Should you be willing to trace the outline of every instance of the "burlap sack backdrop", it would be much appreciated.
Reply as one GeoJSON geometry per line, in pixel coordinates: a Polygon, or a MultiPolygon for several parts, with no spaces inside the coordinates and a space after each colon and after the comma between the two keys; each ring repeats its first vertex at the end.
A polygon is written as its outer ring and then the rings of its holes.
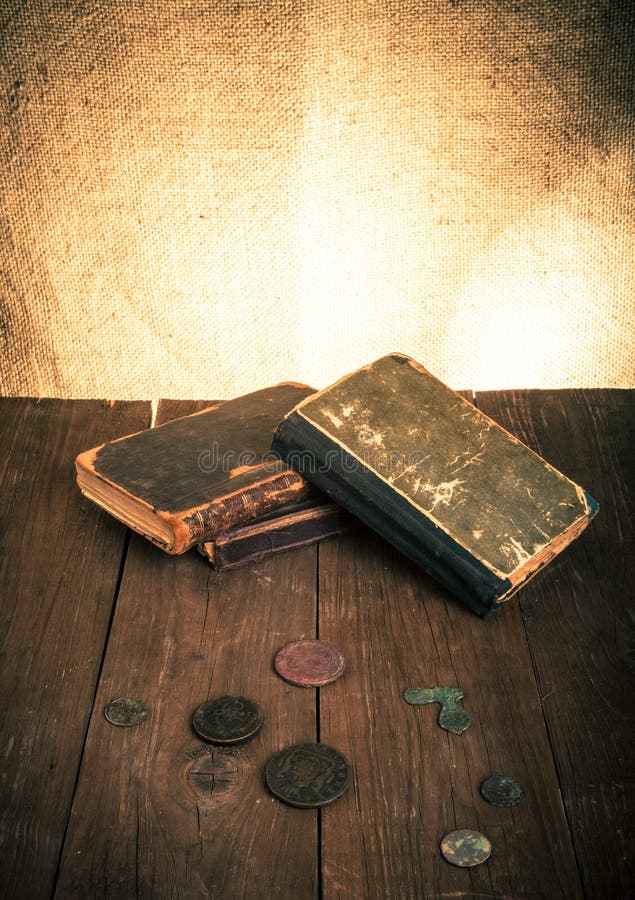
{"type": "Polygon", "coordinates": [[[288,378],[320,386],[392,349],[408,352],[455,388],[635,386],[633,182],[633,8],[630,2],[595,0],[466,0],[274,2],[255,0],[105,0],[56,2],[5,0],[1,5],[3,54],[0,126],[1,244],[0,391],[11,394],[104,397],[228,397],[288,378]]]}

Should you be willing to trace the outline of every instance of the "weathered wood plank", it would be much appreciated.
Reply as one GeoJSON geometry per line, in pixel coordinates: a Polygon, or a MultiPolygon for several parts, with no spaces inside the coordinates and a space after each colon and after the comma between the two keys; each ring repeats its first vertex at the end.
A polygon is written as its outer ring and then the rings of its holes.
{"type": "MultiPolygon", "coordinates": [[[[356,788],[321,814],[323,897],[578,896],[580,889],[543,722],[546,717],[586,892],[591,897],[627,896],[632,889],[625,795],[630,701],[625,676],[633,657],[629,603],[633,578],[633,392],[532,392],[479,397],[481,407],[598,497],[603,509],[588,531],[494,619],[482,623],[377,539],[359,536],[320,544],[320,635],[342,647],[349,661],[343,680],[320,690],[321,739],[345,751],[355,766],[356,788]],[[474,725],[462,736],[449,735],[436,727],[436,708],[406,706],[402,689],[445,682],[462,685],[474,725]],[[472,871],[453,870],[437,853],[444,832],[461,825],[482,829],[495,844],[491,861],[472,871]],[[506,811],[487,806],[477,793],[480,780],[495,769],[517,775],[528,792],[520,806],[506,811]],[[522,627],[527,629],[533,672],[522,627]]],[[[288,639],[314,634],[314,548],[286,554],[255,567],[214,575],[194,553],[172,560],[133,536],[64,855],[57,896],[316,896],[316,813],[289,809],[268,796],[262,784],[261,768],[269,754],[288,742],[315,737],[314,694],[279,681],[270,669],[274,650],[288,639]],[[210,691],[234,689],[232,674],[241,671],[243,694],[254,682],[267,693],[267,723],[259,739],[235,751],[211,751],[188,730],[191,708],[210,691]],[[152,714],[140,729],[115,729],[102,718],[106,700],[128,691],[147,696],[152,714]]],[[[0,718],[2,758],[0,857],[3,894],[48,897],[73,789],[123,547],[125,529],[75,494],[71,461],[77,451],[146,424],[132,420],[135,406],[12,400],[0,404],[0,508],[2,512],[0,718]]],[[[161,415],[179,415],[206,404],[161,404],[161,415]]]]}
{"type": "Polygon", "coordinates": [[[228,573],[215,573],[196,552],[172,559],[135,536],[132,540],[87,744],[58,886],[59,897],[194,897],[313,896],[317,882],[316,815],[284,807],[266,793],[261,774],[268,756],[289,742],[314,739],[316,706],[310,693],[291,688],[273,674],[271,662],[276,649],[290,639],[314,631],[315,549],[273,558],[262,565],[228,573]],[[212,749],[195,737],[190,726],[191,713],[202,700],[225,693],[249,696],[258,702],[267,718],[262,732],[247,744],[233,749],[212,749]],[[105,720],[103,710],[108,701],[119,695],[141,696],[150,706],[149,719],[136,729],[116,729],[105,720]]]}
{"type": "Polygon", "coordinates": [[[156,413],[155,424],[160,424],[185,415],[190,415],[203,410],[220,402],[219,400],[199,400],[187,401],[171,399],[164,399],[159,402],[156,413]]]}
{"type": "MultiPolygon", "coordinates": [[[[276,676],[271,663],[277,649],[291,639],[315,634],[316,550],[312,547],[281,555],[245,569],[216,573],[196,551],[171,558],[135,535],[131,541],[65,845],[57,892],[58,897],[200,897],[228,898],[317,896],[317,813],[288,808],[267,793],[262,773],[268,756],[290,742],[316,739],[316,708],[314,692],[291,687],[276,676]],[[190,726],[191,713],[202,700],[225,693],[247,695],[259,703],[267,719],[261,732],[247,744],[225,749],[213,748],[197,739],[190,726]],[[150,706],[149,718],[137,728],[117,729],[104,720],[103,708],[110,699],[123,695],[141,696],[150,706]]],[[[181,403],[168,407],[175,416],[184,411],[181,403]]]]}
{"type": "Polygon", "coordinates": [[[563,795],[587,896],[601,898],[635,896],[635,835],[631,813],[635,803],[631,767],[627,763],[633,747],[633,691],[635,618],[633,611],[633,585],[635,581],[635,531],[633,527],[633,501],[635,497],[635,391],[588,391],[512,392],[478,395],[479,406],[569,475],[586,486],[600,503],[600,512],[585,534],[558,559],[519,597],[541,693],[543,709],[556,758],[563,795]]]}
{"type": "Polygon", "coordinates": [[[335,643],[349,660],[344,679],[320,691],[321,739],[348,754],[355,769],[355,789],[322,814],[322,874],[325,899],[354,897],[411,898],[473,896],[517,898],[541,896],[575,898],[582,893],[519,606],[514,599],[494,619],[480,620],[380,539],[353,536],[319,545],[319,636],[335,643]],[[436,725],[438,706],[410,707],[401,699],[405,687],[460,686],[466,692],[463,704],[473,718],[471,728],[462,735],[447,734],[436,725]],[[473,828],[487,834],[495,848],[488,863],[463,871],[447,864],[438,853],[442,836],[455,828],[473,828]],[[490,806],[479,795],[480,782],[495,771],[515,775],[525,787],[526,797],[516,808],[501,809],[490,806]]]}
{"type": "Polygon", "coordinates": [[[149,403],[118,403],[114,406],[94,401],[66,401],[5,398],[0,400],[0,650],[0,881],[3,897],[48,897],[52,889],[78,771],[83,742],[91,710],[125,543],[126,529],[83,499],[75,484],[73,461],[77,452],[102,441],[142,428],[149,422],[149,403]]]}

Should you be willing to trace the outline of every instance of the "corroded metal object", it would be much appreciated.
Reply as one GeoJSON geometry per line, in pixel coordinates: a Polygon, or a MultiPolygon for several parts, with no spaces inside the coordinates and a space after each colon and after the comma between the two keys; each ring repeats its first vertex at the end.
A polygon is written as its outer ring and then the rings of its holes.
{"type": "Polygon", "coordinates": [[[111,724],[122,727],[130,727],[138,725],[146,719],[148,712],[148,706],[142,699],[122,697],[114,700],[107,704],[104,710],[105,717],[111,724]]]}
{"type": "Polygon", "coordinates": [[[274,661],[275,670],[286,681],[297,686],[308,687],[316,687],[328,684],[336,680],[343,674],[345,667],[345,659],[339,650],[329,642],[320,640],[300,640],[288,644],[279,650],[274,661]]]}
{"type": "Polygon", "coordinates": [[[306,743],[289,746],[271,757],[266,766],[265,775],[267,785],[272,794],[289,805],[302,808],[312,808],[325,806],[333,802],[348,789],[351,779],[351,768],[345,757],[338,750],[323,744],[306,743]]]}
{"type": "Polygon", "coordinates": [[[446,835],[441,842],[441,853],[446,860],[453,865],[461,867],[471,867],[481,864],[489,858],[492,848],[491,844],[486,836],[478,832],[470,830],[456,830],[446,835]]]}
{"type": "Polygon", "coordinates": [[[457,734],[464,732],[469,726],[471,722],[470,716],[463,708],[458,705],[458,701],[463,698],[463,691],[459,688],[433,687],[435,688],[411,688],[404,691],[404,700],[413,705],[421,705],[436,702],[440,704],[441,708],[438,718],[438,724],[445,730],[457,734]]]}
{"type": "Polygon", "coordinates": [[[192,718],[192,725],[197,734],[204,740],[214,744],[226,745],[239,743],[248,740],[258,732],[265,719],[256,703],[242,696],[230,696],[226,695],[201,704],[195,711],[192,718]]]}
{"type": "Polygon", "coordinates": [[[502,774],[494,774],[489,777],[481,784],[480,789],[482,795],[485,800],[492,805],[499,807],[509,807],[518,804],[524,795],[524,790],[520,784],[510,776],[502,774]]]}

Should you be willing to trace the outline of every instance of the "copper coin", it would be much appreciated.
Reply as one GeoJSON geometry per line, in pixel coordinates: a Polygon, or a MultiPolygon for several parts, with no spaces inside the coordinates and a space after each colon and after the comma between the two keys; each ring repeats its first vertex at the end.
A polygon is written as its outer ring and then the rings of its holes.
{"type": "Polygon", "coordinates": [[[105,707],[104,712],[106,718],[111,724],[122,727],[131,727],[139,724],[147,718],[148,708],[146,704],[143,700],[135,698],[126,698],[122,697],[112,701],[105,707]]]}
{"type": "Polygon", "coordinates": [[[339,650],[327,641],[315,640],[301,640],[291,643],[281,648],[276,655],[274,662],[275,670],[283,679],[292,684],[303,687],[317,687],[333,682],[343,674],[345,667],[345,659],[339,650]]]}
{"type": "Polygon", "coordinates": [[[494,774],[481,783],[480,790],[482,795],[485,800],[492,805],[499,807],[509,807],[518,804],[524,795],[524,791],[521,785],[512,777],[501,774],[494,774]]]}
{"type": "Polygon", "coordinates": [[[195,711],[192,718],[192,725],[197,734],[204,740],[211,743],[224,745],[240,743],[249,739],[257,733],[264,722],[264,718],[257,704],[244,697],[226,695],[201,704],[195,711]]]}
{"type": "Polygon", "coordinates": [[[485,835],[471,830],[456,830],[446,835],[441,842],[441,853],[448,862],[458,867],[471,867],[481,864],[489,858],[492,848],[491,843],[485,835]]]}
{"type": "Polygon", "coordinates": [[[268,788],[277,798],[292,806],[303,808],[313,808],[325,806],[333,802],[348,789],[351,779],[351,768],[345,757],[338,751],[328,745],[307,743],[289,746],[271,757],[266,766],[265,777],[268,788]]]}

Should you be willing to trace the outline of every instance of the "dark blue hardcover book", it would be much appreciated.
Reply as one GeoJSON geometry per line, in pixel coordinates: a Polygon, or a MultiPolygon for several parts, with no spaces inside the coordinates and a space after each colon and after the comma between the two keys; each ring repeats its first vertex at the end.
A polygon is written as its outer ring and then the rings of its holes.
{"type": "Polygon", "coordinates": [[[286,463],[376,531],[482,616],[493,612],[582,532],[599,507],[587,492],[406,355],[396,353],[384,357],[303,400],[280,422],[272,446],[286,463]]]}

